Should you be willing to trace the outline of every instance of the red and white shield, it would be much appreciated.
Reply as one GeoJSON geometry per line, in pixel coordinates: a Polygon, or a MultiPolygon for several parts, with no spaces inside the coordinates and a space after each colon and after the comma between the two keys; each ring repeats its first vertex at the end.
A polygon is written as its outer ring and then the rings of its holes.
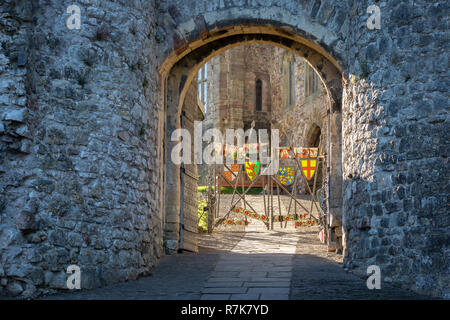
{"type": "Polygon", "coordinates": [[[224,174],[228,181],[232,182],[237,176],[239,170],[239,166],[238,164],[234,164],[229,166],[224,166],[224,174]]]}

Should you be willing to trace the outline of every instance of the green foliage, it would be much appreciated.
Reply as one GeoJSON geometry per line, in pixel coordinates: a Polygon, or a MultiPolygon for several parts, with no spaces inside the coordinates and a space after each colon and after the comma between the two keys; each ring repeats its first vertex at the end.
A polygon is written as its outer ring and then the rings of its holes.
{"type": "Polygon", "coordinates": [[[207,206],[207,201],[205,200],[198,200],[198,217],[199,221],[198,226],[199,232],[207,232],[207,212],[203,213],[203,208],[207,206]]]}
{"type": "Polygon", "coordinates": [[[198,186],[198,194],[205,194],[207,191],[208,187],[206,186],[198,186]]]}
{"type": "MultiPolygon", "coordinates": [[[[245,194],[252,195],[258,195],[262,192],[262,188],[258,187],[253,187],[245,194]]],[[[233,194],[234,189],[231,187],[221,187],[221,194],[233,194]]],[[[242,187],[239,187],[238,186],[237,191],[242,194],[243,192],[242,187]]],[[[246,191],[248,188],[249,187],[244,187],[244,191],[246,191]]]]}

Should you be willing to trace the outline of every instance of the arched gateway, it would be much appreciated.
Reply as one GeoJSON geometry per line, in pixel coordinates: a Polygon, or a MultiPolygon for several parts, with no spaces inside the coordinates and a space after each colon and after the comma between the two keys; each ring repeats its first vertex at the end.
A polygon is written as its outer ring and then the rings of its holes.
{"type": "MultiPolygon", "coordinates": [[[[329,221],[331,228],[341,228],[342,214],[342,180],[341,149],[342,139],[341,134],[342,72],[334,59],[328,58],[318,51],[326,52],[310,40],[296,34],[291,28],[284,27],[273,27],[270,22],[266,22],[259,20],[247,21],[251,25],[242,25],[237,22],[229,21],[230,26],[210,31],[204,30],[203,37],[184,46],[185,53],[182,48],[177,51],[179,59],[176,63],[173,57],[169,57],[166,64],[174,63],[171,68],[163,64],[163,70],[170,69],[169,74],[163,73],[162,77],[167,79],[164,83],[166,87],[167,96],[165,100],[166,122],[166,159],[170,159],[171,153],[178,141],[170,141],[173,130],[180,128],[180,114],[188,88],[204,63],[213,57],[231,48],[244,44],[255,42],[270,44],[287,49],[304,58],[319,73],[330,98],[328,117],[331,138],[327,145],[330,149],[327,166],[329,174],[330,188],[326,191],[329,202],[327,206],[329,212],[329,221]]],[[[180,167],[167,160],[166,165],[166,205],[165,209],[166,217],[166,243],[174,252],[178,249],[180,233],[180,209],[182,205],[180,201],[180,167]]],[[[330,241],[336,238],[334,234],[329,237],[330,241]]]]}

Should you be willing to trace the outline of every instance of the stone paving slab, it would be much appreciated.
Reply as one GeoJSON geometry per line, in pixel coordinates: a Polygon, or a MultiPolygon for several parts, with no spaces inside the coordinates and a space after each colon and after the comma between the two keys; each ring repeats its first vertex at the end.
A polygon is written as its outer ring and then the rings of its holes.
{"type": "Polygon", "coordinates": [[[207,288],[236,288],[244,286],[244,282],[242,281],[238,281],[220,282],[210,282],[209,280],[205,283],[204,287],[207,288]]]}
{"type": "Polygon", "coordinates": [[[232,294],[230,298],[230,300],[259,300],[260,296],[260,294],[252,294],[246,293],[248,294],[232,294]]]}
{"type": "Polygon", "coordinates": [[[281,288],[270,287],[266,288],[250,288],[248,289],[248,293],[255,293],[269,295],[289,295],[290,289],[289,287],[281,288]]]}
{"type": "Polygon", "coordinates": [[[266,287],[271,288],[286,287],[290,287],[291,283],[290,279],[289,279],[285,281],[279,281],[273,282],[275,281],[269,282],[261,282],[263,281],[257,282],[244,282],[243,286],[245,287],[254,288],[259,288],[266,287]]]}
{"type": "Polygon", "coordinates": [[[194,300],[275,300],[298,299],[424,299],[428,298],[411,292],[391,287],[387,284],[382,284],[382,290],[367,290],[365,280],[346,272],[342,267],[342,257],[333,253],[328,253],[325,246],[317,241],[316,231],[312,228],[297,232],[284,232],[272,231],[229,234],[225,233],[214,233],[210,235],[202,235],[200,242],[202,246],[199,254],[187,253],[164,257],[151,276],[125,283],[121,283],[94,290],[86,290],[47,297],[47,299],[81,299],[85,300],[104,299],[194,300]],[[227,269],[233,269],[233,271],[223,271],[227,269]]]}
{"type": "Polygon", "coordinates": [[[249,231],[245,235],[228,254],[223,255],[217,263],[215,268],[207,282],[209,286],[211,280],[220,274],[223,280],[223,271],[238,271],[238,274],[229,274],[227,278],[229,281],[227,286],[216,290],[212,290],[208,287],[203,290],[201,294],[222,293],[231,293],[230,299],[242,299],[249,296],[253,299],[258,299],[270,297],[277,295],[277,299],[281,295],[286,298],[289,296],[291,281],[292,260],[295,253],[298,237],[295,233],[283,233],[271,231],[257,232],[259,231],[249,231]],[[278,274],[278,277],[268,277],[269,273],[274,274],[278,274]]]}
{"type": "Polygon", "coordinates": [[[230,295],[224,294],[202,294],[200,300],[228,300],[230,299],[230,295]]]}
{"type": "Polygon", "coordinates": [[[222,287],[220,288],[207,288],[203,289],[202,293],[205,294],[226,294],[241,293],[245,293],[247,292],[247,288],[241,287],[222,287]]]}
{"type": "Polygon", "coordinates": [[[289,300],[289,295],[287,294],[267,294],[263,293],[259,296],[259,300],[289,300]]]}

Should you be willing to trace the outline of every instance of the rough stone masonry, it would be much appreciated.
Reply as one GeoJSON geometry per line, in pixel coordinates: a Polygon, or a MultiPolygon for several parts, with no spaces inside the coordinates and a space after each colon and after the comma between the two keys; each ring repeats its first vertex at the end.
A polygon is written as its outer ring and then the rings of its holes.
{"type": "MultiPolygon", "coordinates": [[[[0,8],[0,293],[14,296],[31,297],[65,288],[67,265],[78,264],[83,271],[82,288],[92,288],[148,274],[164,251],[164,231],[172,216],[168,216],[167,190],[172,182],[172,169],[165,154],[168,143],[163,139],[175,114],[169,114],[167,105],[191,79],[177,63],[186,57],[201,57],[202,48],[224,48],[228,40],[261,37],[283,39],[282,44],[297,51],[300,41],[323,59],[315,59],[316,55],[308,56],[326,84],[330,95],[342,83],[342,96],[336,100],[329,116],[342,121],[342,137],[336,148],[341,149],[342,169],[341,217],[336,217],[337,225],[342,225],[345,248],[344,265],[351,271],[364,276],[368,265],[376,264],[381,267],[383,279],[425,294],[449,298],[450,241],[448,152],[449,146],[449,5],[447,1],[406,0],[402,1],[262,0],[151,0],[115,1],[77,0],[81,13],[81,30],[69,30],[66,25],[69,15],[66,11],[73,1],[39,0],[3,0],[0,8]],[[375,3],[381,8],[381,29],[369,30],[367,7],[375,3]],[[334,65],[343,78],[327,80],[328,65],[334,65]],[[179,79],[177,90],[169,86],[167,79],[179,79]]],[[[192,75],[202,61],[191,60],[192,75]]]]}

